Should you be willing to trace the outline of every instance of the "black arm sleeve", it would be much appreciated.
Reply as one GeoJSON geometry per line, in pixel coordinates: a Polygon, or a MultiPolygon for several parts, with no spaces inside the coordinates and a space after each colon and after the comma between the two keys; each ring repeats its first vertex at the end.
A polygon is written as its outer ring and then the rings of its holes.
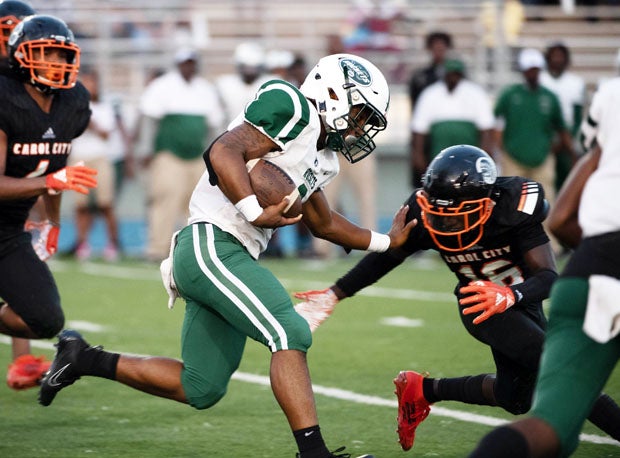
{"type": "Polygon", "coordinates": [[[541,269],[533,274],[533,275],[522,283],[516,285],[510,286],[515,296],[516,303],[522,302],[526,303],[539,302],[549,297],[551,288],[552,285],[558,276],[556,271],[549,269],[541,269]]]}
{"type": "Polygon", "coordinates": [[[355,266],[346,274],[336,282],[336,286],[346,294],[346,297],[350,297],[362,289],[374,283],[403,262],[404,258],[396,257],[388,251],[383,253],[371,253],[367,255],[355,266]]]}

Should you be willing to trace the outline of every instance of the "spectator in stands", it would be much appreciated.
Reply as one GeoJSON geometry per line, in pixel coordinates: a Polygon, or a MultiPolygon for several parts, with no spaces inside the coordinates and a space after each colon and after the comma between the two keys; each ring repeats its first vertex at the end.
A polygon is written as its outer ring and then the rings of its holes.
{"type": "Polygon", "coordinates": [[[265,64],[268,77],[279,78],[288,81],[290,80],[289,75],[289,68],[292,64],[294,59],[294,55],[290,50],[275,49],[269,51],[266,53],[265,64]]]}
{"type": "Polygon", "coordinates": [[[425,67],[414,72],[409,82],[409,95],[412,109],[415,107],[417,100],[423,89],[439,80],[443,77],[443,63],[449,50],[451,50],[453,46],[452,36],[446,32],[440,31],[434,31],[426,35],[425,40],[425,48],[430,56],[430,63],[425,67]]]}
{"type": "Polygon", "coordinates": [[[185,219],[188,213],[188,203],[194,188],[204,169],[202,155],[212,134],[220,130],[223,119],[223,110],[214,86],[206,80],[198,75],[198,55],[194,50],[187,48],[180,48],[174,56],[175,68],[152,81],[146,88],[140,100],[140,109],[143,123],[149,120],[156,125],[152,159],[149,161],[150,175],[149,206],[148,212],[149,238],[146,259],[159,262],[168,256],[171,237],[174,231],[185,219]]]}
{"type": "Polygon", "coordinates": [[[294,55],[293,61],[288,69],[289,81],[297,87],[300,87],[304,80],[308,72],[306,60],[304,56],[300,55],[294,55]]]}
{"type": "MultiPolygon", "coordinates": [[[[560,102],[565,123],[570,132],[573,139],[573,144],[577,145],[576,141],[582,119],[582,115],[586,96],[584,79],[573,72],[567,71],[571,63],[571,56],[568,47],[560,41],[547,46],[545,57],[547,66],[545,70],[540,73],[540,84],[555,93],[560,102]]],[[[572,167],[572,158],[569,152],[563,149],[562,143],[557,137],[552,146],[556,156],[555,177],[555,191],[558,192],[572,167]]]]}
{"type": "Polygon", "coordinates": [[[560,142],[571,158],[571,163],[575,162],[576,156],[571,137],[563,118],[560,102],[555,94],[539,84],[540,71],[545,65],[543,54],[534,48],[525,48],[519,54],[518,65],[523,77],[523,82],[507,86],[501,91],[495,106],[495,114],[498,119],[497,141],[502,153],[501,158],[501,173],[505,176],[521,176],[530,178],[542,184],[549,202],[553,203],[555,193],[554,191],[555,161],[551,151],[551,145],[557,133],[560,142]]]}
{"type": "Polygon", "coordinates": [[[412,175],[418,179],[412,185],[419,188],[421,184],[419,179],[425,171],[429,163],[441,150],[456,144],[467,144],[480,147],[493,156],[493,137],[494,117],[491,103],[488,95],[482,87],[466,78],[465,63],[460,59],[453,56],[445,60],[443,78],[424,89],[418,100],[411,124],[412,138],[410,155],[411,161],[412,175]]]}
{"type": "Polygon", "coordinates": [[[114,109],[111,103],[101,100],[99,74],[94,70],[87,69],[80,72],[80,80],[90,94],[90,107],[92,112],[89,125],[82,135],[73,141],[70,161],[72,165],[83,164],[98,171],[98,187],[87,195],[79,194],[75,196],[75,221],[77,232],[77,241],[75,254],[78,259],[84,261],[91,257],[92,252],[88,237],[97,213],[101,214],[105,222],[108,239],[103,252],[104,259],[109,262],[116,261],[119,256],[118,225],[114,209],[115,199],[115,178],[112,154],[114,152],[111,137],[116,128],[116,121],[114,109]]]}
{"type": "Polygon", "coordinates": [[[234,62],[236,69],[234,73],[222,75],[216,79],[215,84],[226,114],[226,124],[231,121],[244,111],[246,104],[252,100],[255,94],[262,84],[266,82],[270,77],[266,73],[265,51],[260,44],[253,42],[242,42],[235,48],[234,57],[234,62]]]}
{"type": "Polygon", "coordinates": [[[392,29],[394,22],[402,17],[402,6],[399,1],[387,0],[354,0],[350,16],[348,20],[348,30],[343,39],[343,43],[347,52],[380,51],[400,51],[400,47],[392,34],[392,29]]]}

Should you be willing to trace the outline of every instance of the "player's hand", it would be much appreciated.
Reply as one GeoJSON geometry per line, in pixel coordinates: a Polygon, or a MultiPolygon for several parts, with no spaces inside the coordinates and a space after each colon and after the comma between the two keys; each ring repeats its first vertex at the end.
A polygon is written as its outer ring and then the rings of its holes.
{"type": "Polygon", "coordinates": [[[328,288],[323,290],[300,292],[294,293],[294,297],[305,301],[295,305],[295,309],[309,324],[312,333],[330,316],[339,300],[332,289],[328,288]]]}
{"type": "Polygon", "coordinates": [[[292,218],[284,216],[285,211],[286,212],[290,202],[289,198],[285,197],[280,203],[263,208],[263,211],[260,216],[250,223],[256,227],[271,228],[275,228],[293,224],[301,221],[303,215],[301,214],[292,218]]]}
{"type": "Polygon", "coordinates": [[[25,225],[25,230],[31,233],[33,238],[32,243],[34,249],[39,258],[43,261],[47,260],[56,253],[57,249],[60,226],[47,220],[40,222],[27,221],[25,225]]]}
{"type": "Polygon", "coordinates": [[[68,166],[46,176],[46,186],[50,194],[54,194],[66,190],[73,190],[85,194],[89,194],[89,188],[95,188],[97,185],[97,170],[81,165],[68,166]]]}
{"type": "Polygon", "coordinates": [[[515,303],[515,299],[513,291],[508,287],[498,285],[492,282],[479,280],[471,282],[466,286],[459,289],[461,294],[471,294],[459,300],[460,305],[471,305],[462,310],[462,314],[466,315],[483,312],[473,320],[473,324],[479,324],[496,314],[502,313],[515,303]]]}
{"type": "Polygon", "coordinates": [[[417,225],[417,219],[414,219],[406,223],[406,216],[409,209],[409,205],[405,205],[398,210],[394,217],[391,228],[388,234],[390,238],[390,248],[395,248],[399,247],[405,243],[411,230],[417,225]]]}

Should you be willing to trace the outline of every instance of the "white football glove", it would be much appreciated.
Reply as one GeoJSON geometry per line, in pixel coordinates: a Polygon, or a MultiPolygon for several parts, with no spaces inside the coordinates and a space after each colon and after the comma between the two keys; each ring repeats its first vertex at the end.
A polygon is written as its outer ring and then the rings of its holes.
{"type": "Polygon", "coordinates": [[[176,300],[179,296],[174,279],[172,270],[173,264],[173,253],[179,231],[177,231],[172,236],[169,254],[169,257],[163,260],[160,265],[160,272],[163,284],[169,297],[167,305],[169,309],[172,309],[176,300]]]}
{"type": "Polygon", "coordinates": [[[339,300],[333,290],[328,288],[323,290],[302,292],[294,293],[294,297],[305,300],[294,306],[296,312],[302,316],[309,324],[312,333],[330,316],[339,300]]]}
{"type": "Polygon", "coordinates": [[[57,224],[47,220],[36,222],[28,220],[25,225],[24,229],[32,234],[32,245],[37,255],[42,261],[46,261],[55,254],[57,250],[60,226],[57,224]]]}

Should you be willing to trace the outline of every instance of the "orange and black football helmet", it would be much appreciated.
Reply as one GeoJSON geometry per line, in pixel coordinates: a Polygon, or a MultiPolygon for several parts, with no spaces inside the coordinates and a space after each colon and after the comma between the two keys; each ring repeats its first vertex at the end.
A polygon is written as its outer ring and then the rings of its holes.
{"type": "Polygon", "coordinates": [[[76,43],[72,32],[64,21],[53,16],[43,15],[34,15],[27,17],[15,27],[9,39],[9,67],[21,78],[34,86],[42,92],[48,94],[60,89],[68,89],[74,87],[77,81],[80,62],[80,49],[76,43]],[[61,55],[60,59],[54,56],[61,55]]]}
{"type": "Polygon", "coordinates": [[[9,37],[12,31],[20,21],[21,22],[25,17],[36,14],[33,8],[24,2],[16,0],[2,0],[0,3],[0,58],[8,58],[8,43],[9,37]]]}
{"type": "Polygon", "coordinates": [[[492,158],[484,151],[471,145],[456,145],[443,150],[432,160],[423,177],[423,189],[417,191],[416,199],[422,210],[422,222],[439,248],[452,252],[465,250],[475,245],[483,235],[484,227],[492,212],[494,205],[491,195],[497,176],[496,166],[492,158]]]}

